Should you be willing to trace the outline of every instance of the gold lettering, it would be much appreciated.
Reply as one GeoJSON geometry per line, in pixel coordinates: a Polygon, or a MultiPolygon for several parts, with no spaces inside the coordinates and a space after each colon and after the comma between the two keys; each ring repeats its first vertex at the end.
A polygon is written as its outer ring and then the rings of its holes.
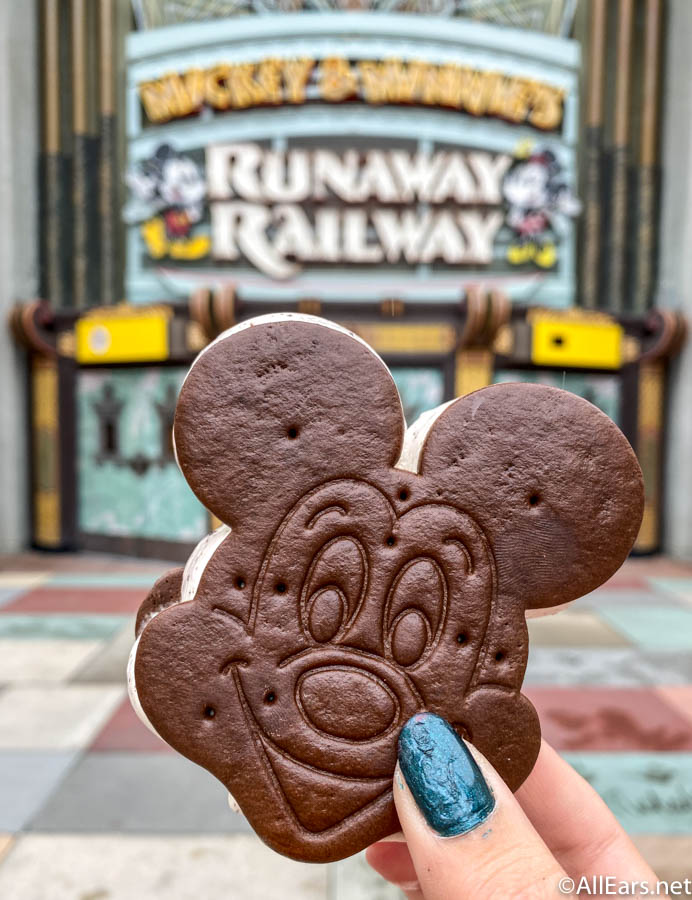
{"type": "Polygon", "coordinates": [[[358,71],[360,78],[362,95],[366,102],[374,104],[387,103],[387,96],[384,89],[384,84],[382,76],[382,63],[378,63],[374,61],[360,61],[357,65],[358,71]]]}
{"type": "Polygon", "coordinates": [[[407,64],[397,59],[392,59],[384,63],[383,72],[385,83],[385,89],[390,103],[412,103],[419,100],[427,66],[419,61],[413,61],[407,64]]]}
{"type": "Polygon", "coordinates": [[[314,60],[303,58],[304,59],[283,60],[283,77],[285,96],[286,102],[293,104],[301,104],[305,102],[305,89],[314,65],[314,60]]]}
{"type": "Polygon", "coordinates": [[[505,117],[510,121],[518,123],[524,123],[528,115],[529,109],[530,90],[529,83],[524,79],[512,79],[513,85],[513,90],[509,92],[506,97],[506,106],[505,117]]]}
{"type": "Polygon", "coordinates": [[[323,60],[320,67],[319,88],[321,97],[328,102],[339,102],[356,95],[358,91],[358,84],[356,76],[348,60],[338,57],[331,57],[323,60]]]}
{"type": "Polygon", "coordinates": [[[534,83],[535,92],[528,119],[533,126],[544,130],[554,130],[560,126],[563,115],[564,90],[538,83],[534,83]]]}
{"type": "Polygon", "coordinates": [[[499,73],[490,73],[487,82],[487,107],[486,114],[499,116],[511,122],[520,123],[525,121],[528,110],[527,93],[524,79],[504,76],[499,73]]]}
{"type": "Polygon", "coordinates": [[[139,85],[139,95],[149,121],[160,123],[168,121],[171,117],[171,112],[166,100],[165,94],[161,89],[159,82],[154,81],[152,82],[144,82],[139,85]]]}
{"type": "Polygon", "coordinates": [[[245,63],[243,64],[237,64],[232,66],[229,80],[229,85],[232,104],[234,108],[246,108],[253,105],[260,100],[253,77],[255,64],[251,63],[245,63]]]}
{"type": "Polygon", "coordinates": [[[383,62],[364,61],[358,62],[358,71],[360,76],[363,96],[366,101],[373,104],[394,103],[412,103],[418,101],[422,92],[428,67],[423,63],[415,61],[407,64],[397,59],[391,59],[383,62]]]}
{"type": "Polygon", "coordinates": [[[204,99],[204,73],[199,69],[192,69],[183,75],[170,73],[157,80],[142,83],[139,87],[140,98],[150,121],[161,123],[171,119],[189,115],[200,108],[204,99]]]}
{"type": "Polygon", "coordinates": [[[281,78],[282,64],[280,60],[275,58],[267,58],[260,63],[256,76],[256,80],[264,95],[263,104],[278,105],[282,103],[283,95],[281,78]]]}
{"type": "Polygon", "coordinates": [[[495,73],[482,72],[465,67],[461,71],[462,76],[461,93],[461,107],[474,116],[481,116],[485,114],[487,107],[487,96],[488,86],[493,87],[490,79],[495,73]]]}
{"type": "Polygon", "coordinates": [[[245,63],[232,66],[230,85],[232,104],[236,109],[268,104],[276,104],[281,102],[280,66],[277,60],[267,59],[259,63],[245,63]]]}
{"type": "Polygon", "coordinates": [[[484,103],[481,114],[488,115],[502,115],[502,104],[504,96],[502,77],[499,73],[495,72],[483,73],[483,93],[484,103]]]}
{"type": "Polygon", "coordinates": [[[421,96],[422,102],[427,105],[457,108],[461,107],[462,87],[462,72],[460,66],[456,64],[447,64],[443,66],[428,66],[423,82],[421,96]]]}
{"type": "Polygon", "coordinates": [[[185,86],[191,107],[191,111],[199,110],[203,105],[205,98],[205,75],[204,71],[198,68],[194,68],[187,71],[184,76],[185,86]]]}
{"type": "MultiPolygon", "coordinates": [[[[565,90],[521,77],[463,67],[453,63],[438,65],[416,60],[407,62],[397,58],[382,61],[361,60],[353,64],[345,57],[327,57],[319,63],[318,87],[321,98],[328,102],[339,102],[360,95],[365,102],[373,104],[421,104],[462,110],[474,116],[494,115],[515,123],[527,122],[540,130],[556,130],[563,121],[565,90]]],[[[308,58],[286,59],[266,58],[258,62],[216,65],[205,71],[195,67],[182,74],[168,73],[157,79],[140,83],[138,91],[146,116],[151,122],[162,123],[195,113],[205,102],[215,110],[241,109],[265,105],[305,103],[307,86],[316,61],[308,58]]]]}
{"type": "Polygon", "coordinates": [[[207,103],[213,108],[220,110],[226,110],[232,105],[230,88],[229,87],[229,80],[231,72],[231,66],[227,64],[220,64],[207,71],[205,94],[207,103]]]}

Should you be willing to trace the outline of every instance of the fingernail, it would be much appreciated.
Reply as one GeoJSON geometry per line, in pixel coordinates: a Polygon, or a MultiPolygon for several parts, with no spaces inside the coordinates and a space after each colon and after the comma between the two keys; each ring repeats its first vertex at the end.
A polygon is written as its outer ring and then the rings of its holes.
{"type": "Polygon", "coordinates": [[[419,713],[410,718],[400,733],[398,753],[400,769],[417,804],[431,828],[442,836],[454,836],[470,831],[484,821],[495,807],[494,797],[471,753],[450,725],[443,718],[431,713],[419,713]]]}

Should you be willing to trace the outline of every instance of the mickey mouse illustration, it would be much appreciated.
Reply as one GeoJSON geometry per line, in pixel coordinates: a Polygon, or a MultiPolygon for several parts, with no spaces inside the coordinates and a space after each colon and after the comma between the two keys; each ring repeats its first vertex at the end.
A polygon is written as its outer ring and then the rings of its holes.
{"type": "Polygon", "coordinates": [[[399,731],[411,715],[425,709],[442,715],[489,758],[513,790],[529,774],[539,750],[540,730],[535,710],[520,690],[529,649],[525,612],[556,606],[595,589],[622,563],[636,535],[643,505],[641,475],[634,453],[613,422],[582,398],[543,385],[499,384],[462,397],[424,414],[407,431],[395,383],[381,359],[359,338],[320,318],[290,314],[259,317],[225,332],[200,354],[181,388],[174,425],[176,460],[196,495],[224,524],[198,546],[185,567],[162,577],[140,608],[128,676],[132,701],[142,718],[168,743],[222,780],[262,839],[278,851],[298,859],[326,862],[349,855],[398,829],[391,790],[399,731]]]}
{"type": "Polygon", "coordinates": [[[136,203],[129,208],[128,219],[148,217],[142,226],[142,233],[150,253],[155,259],[167,255],[177,258],[199,258],[208,252],[210,239],[205,235],[192,236],[193,227],[203,219],[206,194],[206,184],[202,170],[191,157],[180,153],[167,144],[160,145],[153,156],[140,162],[127,176],[127,182],[136,203]]]}
{"type": "Polygon", "coordinates": [[[559,229],[562,221],[567,217],[576,216],[580,210],[580,204],[562,179],[562,169],[553,151],[545,149],[533,153],[525,160],[520,161],[510,169],[503,182],[503,195],[509,206],[506,221],[518,238],[508,249],[507,257],[510,263],[517,265],[532,260],[542,268],[550,268],[555,264],[557,257],[556,246],[550,234],[559,229]]]}

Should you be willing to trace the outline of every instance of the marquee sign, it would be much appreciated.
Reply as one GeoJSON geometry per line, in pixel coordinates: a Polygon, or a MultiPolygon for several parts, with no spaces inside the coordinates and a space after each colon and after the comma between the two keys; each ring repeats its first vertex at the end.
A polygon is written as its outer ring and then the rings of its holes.
{"type": "Polygon", "coordinates": [[[268,151],[255,144],[211,146],[207,151],[207,179],[211,198],[211,254],[218,260],[236,261],[241,254],[257,268],[274,278],[287,278],[297,273],[297,262],[325,262],[363,264],[432,263],[439,258],[450,265],[491,263],[494,239],[504,219],[497,207],[502,200],[501,180],[511,161],[505,154],[446,152],[412,154],[404,150],[369,150],[362,156],[351,148],[340,154],[323,150],[268,151]],[[316,204],[312,219],[304,209],[307,203],[316,204]],[[330,205],[329,201],[342,201],[343,206],[330,205]],[[367,201],[377,203],[368,210],[367,201]]]}
{"type": "Polygon", "coordinates": [[[128,45],[128,296],[144,303],[229,279],[248,300],[310,298],[375,300],[395,296],[433,302],[458,297],[466,280],[500,284],[510,296],[558,306],[570,303],[573,291],[574,218],[580,210],[574,194],[578,49],[572,42],[536,34],[431,17],[336,13],[279,15],[133,33],[128,45]]]}
{"type": "Polygon", "coordinates": [[[319,61],[311,58],[295,59],[268,58],[257,62],[219,63],[207,69],[193,68],[181,73],[169,73],[138,85],[138,91],[148,122],[159,124],[197,113],[205,107],[219,111],[288,104],[303,104],[312,100],[331,103],[359,100],[369,104],[414,104],[445,107],[476,116],[495,116],[516,124],[526,123],[535,128],[546,131],[557,130],[562,124],[564,89],[530,78],[473,68],[455,63],[436,64],[417,60],[406,62],[396,59],[351,61],[341,56],[331,56],[319,61]]]}

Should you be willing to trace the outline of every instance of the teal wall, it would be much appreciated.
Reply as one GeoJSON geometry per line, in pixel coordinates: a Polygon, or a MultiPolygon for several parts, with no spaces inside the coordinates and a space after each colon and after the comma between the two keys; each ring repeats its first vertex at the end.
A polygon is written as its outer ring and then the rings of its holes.
{"type": "Polygon", "coordinates": [[[421,413],[437,406],[444,402],[444,379],[442,369],[434,367],[409,367],[395,366],[390,369],[400,394],[406,418],[408,425],[412,424],[421,413]]]}
{"type": "Polygon", "coordinates": [[[156,404],[165,404],[171,395],[176,397],[187,370],[183,368],[157,368],[120,370],[94,370],[80,373],[78,380],[78,521],[80,530],[85,533],[113,536],[132,536],[145,538],[196,542],[209,530],[208,514],[193,494],[173,460],[162,461],[161,421],[156,404]],[[118,419],[118,461],[99,460],[101,423],[96,407],[102,400],[105,386],[110,386],[114,399],[122,405],[118,419]]]}

